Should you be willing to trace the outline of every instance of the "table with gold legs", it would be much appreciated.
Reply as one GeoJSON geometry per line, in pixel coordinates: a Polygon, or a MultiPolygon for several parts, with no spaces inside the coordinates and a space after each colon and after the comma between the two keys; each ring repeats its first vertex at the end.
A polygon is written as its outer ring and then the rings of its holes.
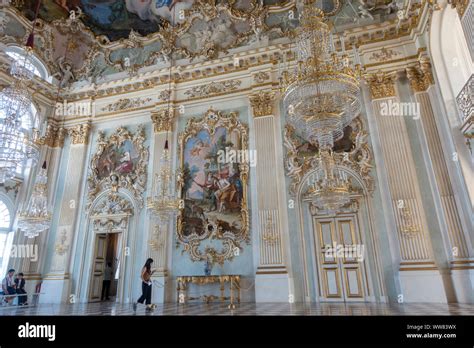
{"type": "Polygon", "coordinates": [[[230,301],[229,308],[231,309],[235,308],[235,302],[240,303],[240,281],[241,279],[240,275],[213,275],[209,276],[177,276],[177,300],[179,304],[184,304],[189,300],[193,300],[202,298],[206,303],[208,303],[218,298],[221,302],[228,300],[230,301]],[[197,297],[188,297],[187,291],[188,289],[188,284],[204,285],[218,283],[220,284],[220,296],[210,295],[205,295],[197,297]],[[225,297],[225,287],[226,283],[229,283],[229,297],[225,297]]]}

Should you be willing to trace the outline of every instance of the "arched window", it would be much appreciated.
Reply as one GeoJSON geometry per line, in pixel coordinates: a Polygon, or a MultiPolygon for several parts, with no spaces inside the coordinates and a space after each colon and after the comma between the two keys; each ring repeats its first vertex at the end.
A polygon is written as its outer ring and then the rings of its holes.
{"type": "Polygon", "coordinates": [[[12,219],[10,211],[6,203],[0,199],[0,276],[3,277],[5,270],[7,266],[9,254],[8,245],[11,245],[13,234],[10,230],[12,223],[12,219]]]}
{"type": "MultiPolygon", "coordinates": [[[[5,49],[5,53],[14,61],[19,62],[23,62],[27,63],[25,67],[35,75],[42,79],[51,80],[51,77],[48,76],[48,72],[44,64],[33,54],[29,55],[28,60],[25,62],[25,50],[18,46],[7,46],[5,49]]],[[[33,128],[40,129],[40,118],[37,113],[38,111],[34,104],[31,103],[28,110],[21,115],[21,127],[26,133],[30,133],[31,129],[33,128]]],[[[0,101],[0,119],[6,118],[5,109],[1,103],[8,103],[13,101],[8,96],[4,96],[0,101]]],[[[19,165],[16,170],[17,176],[21,178],[24,174],[24,166],[19,165]]],[[[11,149],[15,149],[19,146],[18,143],[10,143],[11,149]]],[[[8,148],[8,144],[3,144],[4,147],[8,148]]]]}
{"type": "MultiPolygon", "coordinates": [[[[51,83],[48,72],[44,64],[34,55],[30,55],[30,61],[31,63],[27,68],[34,73],[34,74],[42,79],[47,80],[51,83]]],[[[16,46],[8,46],[5,51],[6,54],[14,60],[16,61],[24,59],[25,53],[24,49],[20,47],[16,46]]]]}
{"type": "Polygon", "coordinates": [[[11,220],[9,209],[3,201],[0,201],[0,229],[8,229],[10,228],[11,220]]]}

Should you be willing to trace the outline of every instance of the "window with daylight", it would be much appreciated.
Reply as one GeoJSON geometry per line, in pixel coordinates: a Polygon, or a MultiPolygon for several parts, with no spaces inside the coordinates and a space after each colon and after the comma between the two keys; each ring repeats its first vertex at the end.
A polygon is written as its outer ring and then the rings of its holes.
{"type": "MultiPolygon", "coordinates": [[[[30,58],[31,64],[29,64],[28,69],[31,71],[37,76],[45,80],[48,80],[48,73],[46,68],[44,65],[36,56],[32,55],[30,58]]],[[[24,59],[25,52],[23,48],[16,46],[9,46],[4,52],[15,61],[19,60],[24,59]]]]}
{"type": "Polygon", "coordinates": [[[11,225],[11,217],[10,212],[5,202],[0,199],[0,275],[4,274],[6,266],[7,254],[6,252],[8,241],[12,239],[9,236],[11,225]]]}
{"type": "Polygon", "coordinates": [[[10,227],[11,220],[10,215],[9,209],[3,201],[0,201],[0,230],[7,229],[7,231],[10,227]]]}

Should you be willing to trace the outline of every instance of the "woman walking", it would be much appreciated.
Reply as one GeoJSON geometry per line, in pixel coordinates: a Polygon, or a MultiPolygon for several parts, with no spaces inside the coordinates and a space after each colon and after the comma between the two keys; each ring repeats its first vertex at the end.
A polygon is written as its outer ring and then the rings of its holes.
{"type": "Polygon", "coordinates": [[[155,272],[150,269],[154,259],[148,258],[141,272],[142,286],[142,294],[140,298],[139,298],[137,302],[133,303],[133,310],[136,311],[137,307],[137,303],[141,303],[142,305],[145,300],[146,306],[146,311],[152,311],[151,298],[152,284],[151,279],[151,275],[155,272]]]}

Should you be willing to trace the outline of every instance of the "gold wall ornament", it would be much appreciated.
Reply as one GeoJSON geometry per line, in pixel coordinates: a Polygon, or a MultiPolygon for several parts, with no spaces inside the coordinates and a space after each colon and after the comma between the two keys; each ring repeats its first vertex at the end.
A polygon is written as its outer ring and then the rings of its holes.
{"type": "Polygon", "coordinates": [[[272,246],[279,242],[280,240],[280,235],[275,229],[275,223],[271,215],[268,215],[267,219],[264,224],[264,231],[262,235],[262,240],[263,240],[265,244],[272,246]]]}
{"type": "Polygon", "coordinates": [[[160,92],[158,96],[158,99],[162,101],[167,101],[169,100],[171,95],[171,91],[169,90],[164,90],[160,92]]]}
{"type": "Polygon", "coordinates": [[[139,125],[134,133],[124,127],[118,127],[108,138],[103,131],[99,131],[97,142],[97,149],[91,160],[90,169],[88,177],[88,200],[86,209],[88,210],[95,199],[101,191],[110,190],[117,192],[121,189],[126,189],[132,194],[139,207],[143,207],[143,194],[146,188],[147,178],[147,169],[149,153],[148,147],[144,145],[146,139],[145,134],[145,129],[143,125],[139,125]]]}
{"type": "Polygon", "coordinates": [[[259,117],[263,116],[272,115],[274,111],[274,105],[275,97],[276,93],[272,91],[261,91],[257,93],[250,95],[249,98],[253,111],[253,117],[259,117]]]}
{"type": "Polygon", "coordinates": [[[400,229],[402,233],[402,235],[406,238],[413,238],[422,233],[420,229],[416,224],[414,220],[413,215],[409,207],[404,207],[400,209],[401,225],[402,223],[402,225],[400,229]]]}
{"type": "Polygon", "coordinates": [[[72,140],[72,144],[76,145],[80,144],[84,145],[88,143],[91,127],[90,123],[89,122],[87,123],[81,124],[74,126],[73,127],[69,129],[69,135],[71,136],[72,140]]]}
{"type": "Polygon", "coordinates": [[[44,144],[48,146],[53,148],[58,147],[63,147],[64,145],[65,137],[67,133],[66,129],[65,129],[61,127],[56,127],[52,125],[48,125],[46,131],[46,133],[44,139],[44,144]]]}
{"type": "Polygon", "coordinates": [[[219,81],[213,82],[207,84],[194,86],[183,94],[188,95],[189,99],[203,97],[208,97],[237,90],[240,85],[241,85],[242,81],[238,80],[227,80],[223,81],[219,81]]]}
{"type": "Polygon", "coordinates": [[[213,149],[197,135],[202,132],[209,134],[209,138],[220,137],[215,140],[225,146],[225,150],[248,151],[248,127],[240,121],[237,112],[233,112],[226,114],[210,108],[201,119],[192,118],[188,121],[184,132],[179,135],[179,148],[181,168],[181,178],[179,182],[179,195],[184,202],[184,206],[177,218],[177,247],[182,247],[184,252],[188,252],[192,261],[206,261],[211,254],[214,262],[223,266],[224,260],[231,260],[240,253],[242,243],[250,244],[250,225],[247,196],[249,167],[248,163],[227,162],[224,158],[220,157],[222,149],[213,149]],[[205,177],[204,181],[197,179],[194,167],[190,168],[188,161],[191,157],[200,163],[197,169],[205,177]],[[203,198],[189,196],[189,190],[192,185],[202,188],[203,198]],[[204,241],[206,246],[203,251],[200,247],[204,241]],[[191,149],[190,144],[196,144],[191,149]]]}
{"type": "Polygon", "coordinates": [[[412,88],[414,92],[423,92],[427,90],[434,82],[432,73],[430,60],[426,57],[422,57],[417,65],[410,67],[406,68],[406,74],[412,88]]]}
{"type": "Polygon", "coordinates": [[[69,245],[66,244],[67,238],[67,233],[65,229],[61,232],[61,235],[59,241],[60,242],[55,245],[55,250],[56,254],[61,255],[61,256],[65,254],[69,248],[69,245]]]}
{"type": "Polygon", "coordinates": [[[108,112],[121,111],[135,109],[145,105],[149,103],[153,99],[149,98],[142,98],[136,97],[138,98],[123,98],[113,103],[106,106],[100,110],[108,112]]]}
{"type": "Polygon", "coordinates": [[[402,54],[402,53],[398,51],[388,48],[383,47],[380,51],[373,52],[368,58],[370,59],[368,60],[376,60],[374,61],[381,62],[391,60],[395,57],[403,55],[402,54]]]}
{"type": "Polygon", "coordinates": [[[449,0],[448,3],[450,3],[452,7],[452,8],[456,8],[460,18],[462,18],[470,2],[470,0],[449,0]]]}
{"type": "Polygon", "coordinates": [[[395,72],[392,73],[378,72],[377,73],[365,76],[365,79],[369,86],[371,93],[372,99],[379,99],[384,98],[395,97],[396,95],[395,83],[396,83],[397,76],[395,72]]]}
{"type": "Polygon", "coordinates": [[[176,114],[175,109],[171,107],[171,111],[167,108],[165,108],[151,113],[151,119],[153,123],[154,127],[154,132],[156,133],[163,132],[172,131],[173,124],[176,114]]]}
{"type": "MultiPolygon", "coordinates": [[[[373,154],[368,142],[369,135],[364,124],[359,116],[353,120],[349,126],[351,131],[349,135],[344,136],[343,142],[350,141],[351,147],[349,151],[340,151],[336,149],[333,155],[336,165],[348,167],[360,175],[368,191],[373,193],[374,187],[374,181],[371,175],[370,176],[373,166],[373,154]]],[[[292,126],[286,125],[284,129],[284,146],[286,150],[285,163],[286,175],[291,179],[289,190],[290,195],[296,196],[304,176],[311,171],[315,170],[318,166],[317,156],[319,149],[301,138],[295,133],[292,126]]]]}
{"type": "Polygon", "coordinates": [[[153,231],[152,237],[148,242],[149,245],[153,251],[157,251],[161,250],[164,246],[165,240],[163,232],[160,227],[160,225],[155,225],[153,231]]]}
{"type": "Polygon", "coordinates": [[[90,215],[94,217],[100,216],[104,216],[125,214],[129,215],[133,213],[133,206],[129,200],[129,199],[125,197],[119,193],[115,192],[109,192],[106,196],[101,199],[95,206],[90,215]]]}
{"type": "Polygon", "coordinates": [[[270,74],[267,72],[261,71],[253,75],[254,82],[257,84],[261,84],[269,80],[270,80],[270,74]]]}

